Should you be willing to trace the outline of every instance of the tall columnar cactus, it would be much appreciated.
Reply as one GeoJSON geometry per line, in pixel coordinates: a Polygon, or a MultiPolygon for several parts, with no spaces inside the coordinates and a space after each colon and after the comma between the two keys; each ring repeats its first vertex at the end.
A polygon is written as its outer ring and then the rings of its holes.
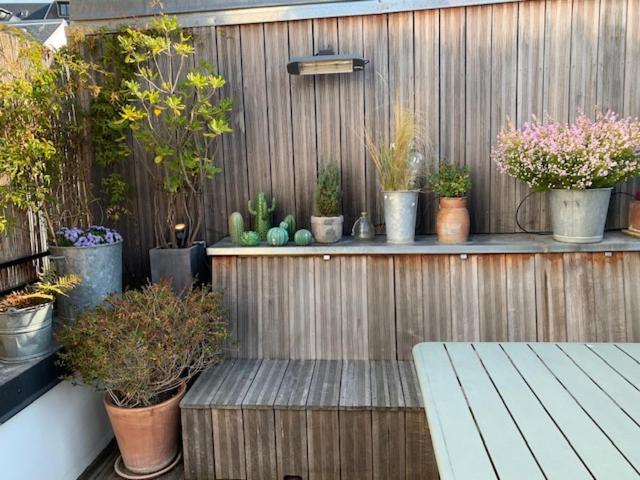
{"type": "Polygon", "coordinates": [[[231,239],[236,244],[240,243],[240,237],[244,230],[244,221],[242,215],[238,212],[233,212],[228,219],[228,228],[231,239]]]}
{"type": "Polygon", "coordinates": [[[274,212],[276,205],[275,199],[272,199],[272,204],[270,208],[268,205],[266,194],[263,192],[259,192],[255,202],[255,209],[251,206],[251,201],[248,202],[248,210],[251,215],[255,216],[255,230],[259,235],[261,240],[266,240],[268,231],[271,227],[271,214],[274,212]]]}

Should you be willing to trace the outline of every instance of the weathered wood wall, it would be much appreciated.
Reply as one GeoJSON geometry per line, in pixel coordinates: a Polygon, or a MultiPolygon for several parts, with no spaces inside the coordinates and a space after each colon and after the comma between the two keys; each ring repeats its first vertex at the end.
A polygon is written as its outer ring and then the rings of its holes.
{"type": "MultiPolygon", "coordinates": [[[[561,121],[571,121],[579,110],[612,109],[624,115],[640,115],[640,96],[636,82],[640,74],[640,0],[531,0],[513,3],[389,14],[192,29],[201,45],[197,58],[216,64],[229,83],[224,92],[234,98],[233,127],[236,133],[221,140],[218,159],[225,171],[209,187],[204,198],[207,212],[205,238],[210,243],[225,235],[227,213],[238,210],[246,215],[246,201],[262,190],[277,197],[277,218],[294,211],[301,226],[306,226],[312,210],[312,193],[318,167],[333,159],[341,163],[343,169],[345,228],[348,232],[359,211],[368,210],[378,225],[384,220],[374,170],[361,140],[365,128],[385,138],[390,134],[390,115],[398,101],[416,112],[420,118],[429,147],[425,153],[432,171],[441,157],[470,166],[474,184],[470,200],[474,232],[516,232],[515,210],[529,189],[514,180],[499,174],[488,156],[498,130],[510,119],[519,125],[533,114],[550,116],[561,121]],[[339,76],[300,77],[287,75],[285,66],[290,56],[311,54],[325,48],[362,55],[370,61],[363,72],[339,76]]],[[[147,274],[147,249],[152,246],[150,205],[144,176],[132,173],[132,182],[139,186],[134,219],[125,227],[127,262],[139,281],[147,274]]],[[[529,197],[520,213],[521,223],[529,230],[547,230],[549,210],[543,195],[529,197]]],[[[418,232],[433,232],[436,206],[433,196],[425,194],[421,201],[418,232]]],[[[615,196],[612,205],[610,227],[624,225],[627,197],[615,196]]]]}
{"type": "Polygon", "coordinates": [[[323,257],[213,257],[214,287],[224,290],[233,332],[238,340],[237,350],[232,355],[253,358],[332,359],[411,359],[411,348],[421,341],[576,341],[587,342],[640,341],[640,252],[615,252],[610,254],[596,253],[470,255],[465,259],[457,255],[336,256],[324,261],[323,257]]]}

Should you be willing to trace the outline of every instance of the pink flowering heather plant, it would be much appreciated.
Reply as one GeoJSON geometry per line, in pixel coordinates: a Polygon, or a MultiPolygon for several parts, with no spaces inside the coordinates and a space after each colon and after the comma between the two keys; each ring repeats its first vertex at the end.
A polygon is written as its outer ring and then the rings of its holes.
{"type": "Polygon", "coordinates": [[[516,129],[510,124],[500,132],[492,156],[500,171],[521,180],[537,191],[544,191],[552,189],[572,189],[576,190],[611,187],[630,178],[640,174],[640,121],[636,118],[618,119],[615,113],[607,111],[606,115],[598,112],[595,122],[583,114],[579,115],[574,124],[566,125],[549,120],[544,124],[534,116],[531,122],[526,122],[520,130],[516,129]]]}

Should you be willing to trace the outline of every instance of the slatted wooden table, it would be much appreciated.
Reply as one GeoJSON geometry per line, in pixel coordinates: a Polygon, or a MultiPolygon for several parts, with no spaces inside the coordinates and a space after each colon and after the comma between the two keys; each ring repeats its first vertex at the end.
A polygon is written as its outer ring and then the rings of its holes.
{"type": "Polygon", "coordinates": [[[578,480],[583,479],[640,479],[640,344],[466,343],[420,343],[413,351],[441,480],[538,479],[578,480]]]}

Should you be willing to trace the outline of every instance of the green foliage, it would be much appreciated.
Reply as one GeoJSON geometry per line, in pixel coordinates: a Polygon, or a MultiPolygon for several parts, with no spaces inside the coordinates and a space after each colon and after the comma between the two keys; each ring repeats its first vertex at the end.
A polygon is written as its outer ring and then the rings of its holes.
{"type": "Polygon", "coordinates": [[[244,231],[240,236],[240,241],[241,245],[246,246],[255,246],[259,245],[261,240],[259,234],[254,231],[244,231]]]}
{"type": "Polygon", "coordinates": [[[132,408],[157,404],[173,392],[180,384],[221,359],[223,346],[228,337],[226,315],[223,305],[222,294],[205,289],[190,291],[181,298],[174,293],[167,282],[149,285],[141,290],[131,290],[119,295],[112,295],[101,305],[84,313],[75,324],[64,327],[58,337],[66,348],[60,355],[62,365],[74,373],[70,378],[106,391],[117,406],[132,408]]]}
{"type": "Polygon", "coordinates": [[[438,196],[447,198],[460,197],[465,197],[471,187],[471,181],[468,166],[458,167],[446,161],[442,161],[438,171],[429,176],[429,187],[432,192],[438,196]]]}
{"type": "Polygon", "coordinates": [[[332,162],[320,169],[318,175],[314,197],[316,213],[322,217],[330,217],[339,216],[341,212],[342,191],[341,188],[341,174],[339,166],[336,162],[332,162]]]}
{"type": "Polygon", "coordinates": [[[144,31],[128,28],[117,37],[124,60],[134,70],[134,79],[123,81],[127,103],[120,109],[120,124],[129,126],[135,139],[152,156],[154,165],[143,163],[153,182],[157,198],[163,196],[168,199],[169,207],[165,215],[158,213],[155,221],[157,243],[163,247],[175,246],[173,225],[179,221],[188,225],[188,247],[200,231],[202,213],[197,199],[206,180],[212,179],[221,170],[214,164],[213,143],[220,135],[231,132],[227,116],[232,106],[231,99],[219,97],[220,90],[225,84],[224,78],[214,72],[211,66],[203,62],[194,67],[190,67],[195,49],[193,40],[179,25],[176,18],[162,15],[152,20],[150,30],[144,31]]]}
{"type": "Polygon", "coordinates": [[[76,275],[57,276],[54,272],[49,272],[41,277],[38,282],[23,289],[12,293],[0,300],[0,312],[23,309],[52,302],[56,295],[61,295],[66,296],[67,293],[80,284],[81,278],[76,275]]]}

